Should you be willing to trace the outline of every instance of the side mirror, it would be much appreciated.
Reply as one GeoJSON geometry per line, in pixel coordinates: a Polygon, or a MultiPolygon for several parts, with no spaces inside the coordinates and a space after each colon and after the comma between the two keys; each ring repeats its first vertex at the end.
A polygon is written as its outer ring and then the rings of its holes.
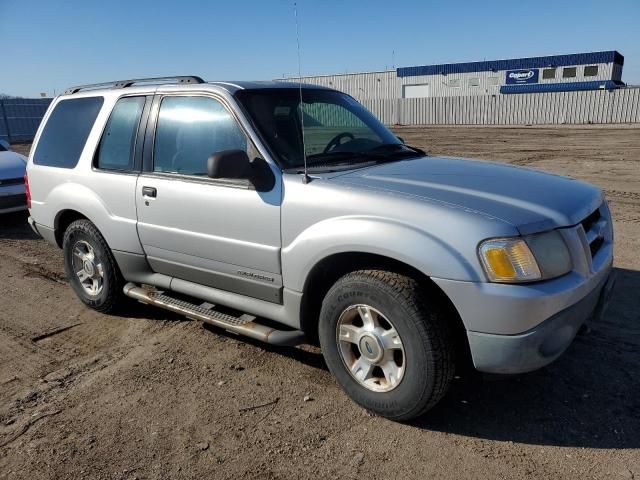
{"type": "Polygon", "coordinates": [[[227,150],[218,152],[209,156],[207,164],[207,173],[210,178],[219,179],[247,179],[252,183],[256,190],[264,192],[272,190],[275,185],[275,177],[268,163],[263,158],[255,158],[252,162],[249,158],[246,152],[242,150],[227,150]]]}
{"type": "Polygon", "coordinates": [[[397,135],[398,141],[399,139],[401,143],[404,144],[405,144],[405,141],[402,137],[398,136],[397,135]]]}
{"type": "Polygon", "coordinates": [[[236,179],[249,178],[250,174],[250,161],[246,152],[242,150],[225,150],[211,154],[207,161],[208,175],[210,178],[225,179],[236,179]]]}

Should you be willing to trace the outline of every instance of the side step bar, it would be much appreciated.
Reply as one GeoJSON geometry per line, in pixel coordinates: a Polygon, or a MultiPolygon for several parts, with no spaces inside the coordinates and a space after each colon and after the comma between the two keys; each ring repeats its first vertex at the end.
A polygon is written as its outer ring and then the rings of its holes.
{"type": "Polygon", "coordinates": [[[279,330],[255,322],[256,318],[252,315],[244,314],[238,317],[215,311],[215,306],[208,303],[198,305],[174,298],[161,291],[148,290],[133,283],[127,283],[123,290],[125,295],[146,304],[152,305],[183,315],[190,319],[204,322],[219,327],[236,334],[242,335],[277,346],[294,346],[305,342],[304,332],[298,330],[279,330]]]}

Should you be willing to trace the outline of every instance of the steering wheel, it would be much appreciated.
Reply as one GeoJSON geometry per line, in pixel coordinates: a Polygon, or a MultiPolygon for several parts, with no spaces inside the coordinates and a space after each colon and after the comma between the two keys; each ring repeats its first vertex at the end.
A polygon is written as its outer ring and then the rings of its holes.
{"type": "Polygon", "coordinates": [[[322,153],[328,153],[342,144],[341,140],[344,138],[349,138],[350,140],[354,140],[354,135],[349,132],[342,132],[331,139],[330,141],[324,149],[322,153]]]}

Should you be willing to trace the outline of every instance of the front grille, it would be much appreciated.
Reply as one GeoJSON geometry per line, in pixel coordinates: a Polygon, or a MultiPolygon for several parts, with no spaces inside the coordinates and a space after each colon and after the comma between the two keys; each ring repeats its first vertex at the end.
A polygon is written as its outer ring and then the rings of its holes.
{"type": "Polygon", "coordinates": [[[0,210],[5,209],[23,206],[27,206],[26,194],[17,194],[19,195],[0,196],[0,210]]]}
{"type": "Polygon", "coordinates": [[[602,246],[604,242],[604,238],[602,237],[597,237],[589,246],[592,258],[595,256],[602,246]]]}
{"type": "Polygon", "coordinates": [[[24,180],[23,176],[18,178],[4,179],[0,179],[0,186],[17,185],[19,185],[24,184],[24,180]]]}
{"type": "Polygon", "coordinates": [[[601,210],[597,209],[584,219],[581,223],[583,227],[585,232],[586,232],[590,231],[592,227],[601,217],[600,211],[601,210]]]}
{"type": "Polygon", "coordinates": [[[584,230],[592,259],[596,255],[603,245],[605,240],[604,236],[608,226],[608,219],[601,214],[600,208],[597,209],[580,222],[584,230]]]}

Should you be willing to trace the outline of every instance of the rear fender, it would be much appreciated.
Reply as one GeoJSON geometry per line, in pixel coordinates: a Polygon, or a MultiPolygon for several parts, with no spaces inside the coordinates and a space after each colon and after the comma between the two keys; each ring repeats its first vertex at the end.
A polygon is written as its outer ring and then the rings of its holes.
{"type": "Polygon", "coordinates": [[[80,184],[69,182],[57,185],[51,190],[44,203],[48,211],[52,213],[51,225],[57,230],[59,226],[59,221],[63,212],[69,210],[76,211],[94,223],[105,239],[112,250],[116,250],[133,253],[143,253],[137,234],[136,226],[137,218],[128,218],[116,215],[108,207],[92,190],[80,184]]]}

